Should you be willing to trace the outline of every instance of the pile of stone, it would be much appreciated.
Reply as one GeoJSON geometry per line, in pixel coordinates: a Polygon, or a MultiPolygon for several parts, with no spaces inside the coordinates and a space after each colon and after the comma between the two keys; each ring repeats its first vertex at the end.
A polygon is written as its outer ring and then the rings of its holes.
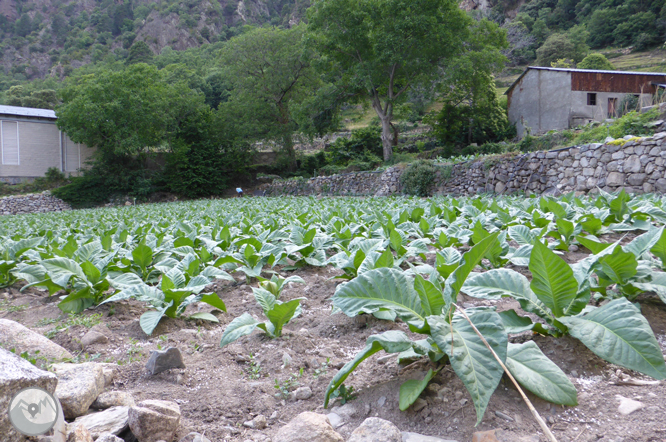
{"type": "Polygon", "coordinates": [[[41,193],[22,195],[13,195],[0,198],[0,215],[10,215],[32,213],[57,212],[71,209],[70,205],[63,201],[52,196],[48,190],[41,193]]]}
{"type": "MultiPolygon", "coordinates": [[[[172,441],[179,427],[181,415],[179,405],[175,402],[159,400],[145,400],[136,404],[130,393],[108,390],[116,373],[116,364],[90,362],[78,364],[58,363],[51,366],[52,372],[43,370],[17,355],[25,351],[32,354],[39,348],[40,355],[48,358],[59,359],[70,357],[69,352],[41,335],[13,321],[0,318],[0,343],[4,344],[0,349],[0,409],[8,409],[10,401],[17,392],[29,387],[39,387],[54,395],[60,405],[57,422],[51,431],[37,439],[41,442],[122,442],[129,439],[144,442],[172,441]],[[2,347],[15,349],[15,353],[9,352],[2,347]]],[[[14,429],[7,413],[0,413],[0,432],[3,442],[22,442],[28,439],[14,429]]],[[[173,357],[165,352],[166,357],[173,357]]]]}

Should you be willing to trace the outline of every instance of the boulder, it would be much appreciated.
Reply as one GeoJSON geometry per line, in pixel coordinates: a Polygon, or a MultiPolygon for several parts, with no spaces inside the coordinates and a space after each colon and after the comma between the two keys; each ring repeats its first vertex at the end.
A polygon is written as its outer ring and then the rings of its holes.
{"type": "Polygon", "coordinates": [[[93,442],[94,440],[91,434],[85,427],[72,424],[67,426],[67,433],[66,442],[93,442]]]}
{"type": "Polygon", "coordinates": [[[606,180],[606,185],[615,187],[624,185],[625,176],[623,173],[615,172],[610,172],[607,177],[606,180]]]}
{"type": "Polygon", "coordinates": [[[398,427],[389,421],[375,417],[371,417],[366,419],[360,426],[353,431],[348,441],[349,442],[402,442],[402,435],[398,427]]]}
{"type": "Polygon", "coordinates": [[[97,439],[101,434],[108,433],[118,435],[128,427],[128,415],[129,407],[121,406],[115,406],[102,411],[88,414],[77,418],[73,424],[84,426],[92,435],[93,439],[97,439]]]}
{"type": "Polygon", "coordinates": [[[17,354],[27,352],[33,355],[39,350],[39,356],[59,361],[60,360],[74,357],[71,353],[62,347],[48,339],[44,336],[31,330],[16,322],[6,319],[0,319],[0,342],[5,348],[10,349],[14,348],[17,354]]]}
{"type": "Polygon", "coordinates": [[[53,394],[55,391],[58,380],[54,374],[40,369],[36,367],[24,359],[0,347],[0,411],[0,432],[3,442],[14,442],[26,440],[24,436],[16,431],[9,420],[9,415],[4,411],[9,409],[10,401],[16,393],[25,388],[32,387],[39,387],[53,394]]]}
{"type": "Polygon", "coordinates": [[[313,412],[304,412],[295,417],[279,430],[273,438],[273,442],[344,442],[342,436],[333,429],[327,417],[313,412]]]}
{"type": "Polygon", "coordinates": [[[103,334],[94,330],[89,330],[81,339],[81,344],[84,348],[96,344],[104,344],[108,343],[108,337],[103,334]]]}
{"type": "Polygon", "coordinates": [[[138,442],[156,442],[160,440],[172,441],[180,422],[180,408],[177,403],[169,401],[153,400],[146,400],[137,404],[136,406],[129,409],[129,426],[132,433],[137,438],[138,442]]]}
{"type": "Polygon", "coordinates": [[[72,364],[67,363],[63,364],[55,364],[53,368],[58,378],[58,384],[55,392],[60,400],[66,419],[74,419],[85,414],[90,406],[104,389],[104,373],[102,367],[98,364],[94,363],[72,364]]]}
{"type": "Polygon", "coordinates": [[[103,434],[102,434],[97,438],[95,442],[124,442],[124,440],[111,433],[105,433],[103,434]]]}
{"type": "Polygon", "coordinates": [[[135,406],[135,402],[133,398],[130,394],[126,392],[116,391],[108,391],[100,394],[95,401],[91,404],[91,408],[96,409],[105,409],[110,408],[116,406],[121,406],[130,407],[135,406]]]}
{"type": "Polygon", "coordinates": [[[172,347],[162,351],[153,351],[146,365],[146,369],[153,375],[154,375],[173,368],[186,368],[182,358],[181,352],[178,348],[172,347]]]}

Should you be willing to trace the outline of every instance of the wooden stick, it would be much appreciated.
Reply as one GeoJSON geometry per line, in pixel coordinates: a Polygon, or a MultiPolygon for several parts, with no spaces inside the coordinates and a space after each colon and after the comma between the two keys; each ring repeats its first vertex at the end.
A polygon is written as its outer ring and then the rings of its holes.
{"type": "Polygon", "coordinates": [[[546,424],[525,394],[519,385],[505,365],[483,336],[471,321],[469,317],[464,311],[464,310],[454,303],[453,304],[469,323],[485,345],[491,352],[502,368],[516,387],[537,422],[549,441],[552,442],[558,442],[546,424]]]}

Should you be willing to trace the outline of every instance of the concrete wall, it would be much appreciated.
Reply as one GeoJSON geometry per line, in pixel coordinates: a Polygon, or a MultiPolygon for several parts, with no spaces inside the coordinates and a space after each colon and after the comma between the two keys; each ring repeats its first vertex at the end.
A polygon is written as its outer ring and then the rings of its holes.
{"type": "Polygon", "coordinates": [[[516,124],[519,137],[523,137],[527,127],[534,134],[546,132],[550,130],[569,128],[569,121],[571,105],[571,74],[567,72],[538,70],[529,70],[512,90],[509,102],[509,122],[516,124]]]}
{"type": "Polygon", "coordinates": [[[4,156],[0,155],[0,180],[10,183],[14,183],[43,176],[51,166],[69,174],[77,175],[78,171],[93,154],[95,150],[71,142],[68,137],[60,132],[53,121],[31,121],[23,119],[14,120],[8,119],[1,120],[3,130],[0,134],[0,138],[3,142],[1,154],[8,154],[4,156]],[[18,163],[12,153],[8,149],[14,145],[16,137],[16,128],[18,128],[18,163]]]}
{"type": "MultiPolygon", "coordinates": [[[[486,158],[473,162],[439,166],[433,186],[433,193],[438,194],[471,195],[488,192],[502,194],[522,192],[540,194],[545,193],[554,194],[575,191],[584,193],[594,192],[598,187],[610,192],[622,188],[631,193],[666,192],[666,132],[660,132],[653,137],[615,140],[606,144],[591,144],[562,149],[555,151],[510,154],[486,158]]],[[[405,166],[396,166],[381,172],[361,172],[302,180],[275,181],[263,187],[267,195],[366,195],[383,196],[402,193],[400,178],[405,166]]]]}
{"type": "MultiPolygon", "coordinates": [[[[616,98],[618,107],[624,96],[633,94],[596,92],[596,105],[588,105],[587,97],[589,92],[571,90],[571,73],[563,71],[554,71],[530,69],[515,86],[510,94],[508,115],[510,122],[516,125],[518,136],[522,139],[528,127],[533,135],[553,130],[567,129],[593,121],[602,121],[610,117],[608,113],[609,109],[608,102],[609,98],[616,98]]],[[[648,106],[652,104],[652,96],[648,94],[641,94],[641,106],[648,106]]]]}

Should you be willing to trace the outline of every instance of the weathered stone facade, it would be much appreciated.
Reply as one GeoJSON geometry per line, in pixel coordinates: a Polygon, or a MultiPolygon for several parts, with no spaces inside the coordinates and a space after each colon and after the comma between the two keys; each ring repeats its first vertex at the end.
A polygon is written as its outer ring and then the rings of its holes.
{"type": "MultiPolygon", "coordinates": [[[[598,187],[611,192],[622,187],[629,193],[666,192],[666,132],[661,132],[651,137],[645,138],[631,137],[610,141],[605,144],[594,143],[551,151],[545,151],[489,157],[477,161],[448,165],[440,165],[433,188],[434,194],[471,195],[486,192],[504,194],[520,192],[541,194],[546,193],[553,194],[573,191],[584,192],[594,192],[598,187]]],[[[401,192],[400,179],[404,166],[394,166],[382,172],[360,172],[301,180],[276,181],[266,187],[266,195],[366,195],[385,196],[401,192]]]]}
{"type": "Polygon", "coordinates": [[[49,191],[43,193],[23,195],[14,195],[0,198],[0,215],[11,215],[29,213],[37,213],[59,211],[70,210],[71,208],[68,204],[61,200],[50,195],[49,191]]]}

